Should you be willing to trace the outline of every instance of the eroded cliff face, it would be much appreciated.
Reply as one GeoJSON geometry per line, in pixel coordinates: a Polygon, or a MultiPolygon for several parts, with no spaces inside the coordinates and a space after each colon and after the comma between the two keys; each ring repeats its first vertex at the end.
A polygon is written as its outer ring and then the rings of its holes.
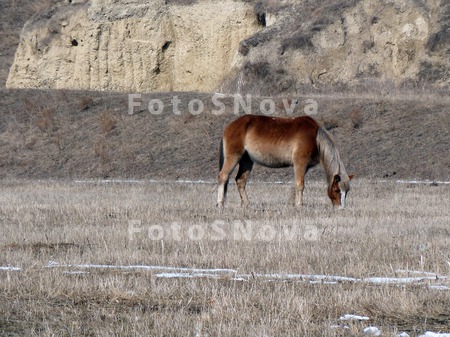
{"type": "Polygon", "coordinates": [[[428,8],[418,6],[407,0],[387,1],[374,1],[362,1],[355,6],[343,12],[342,16],[324,29],[314,34],[312,40],[316,52],[304,55],[296,55],[288,62],[290,67],[300,69],[303,74],[308,76],[304,80],[313,83],[330,83],[337,82],[355,84],[368,79],[381,81],[390,80],[398,84],[404,81],[418,81],[424,63],[431,62],[438,67],[443,66],[446,62],[442,55],[430,52],[426,47],[427,41],[432,33],[438,29],[437,20],[438,14],[432,10],[433,4],[428,8]]]}
{"type": "Polygon", "coordinates": [[[203,1],[189,5],[166,5],[165,1],[109,0],[75,1],[71,0],[35,17],[25,25],[15,59],[8,78],[7,87],[24,88],[56,88],[131,91],[209,91],[218,86],[222,80],[240,61],[238,50],[240,41],[262,29],[252,7],[241,2],[227,1],[203,1]]]}
{"type": "Polygon", "coordinates": [[[448,87],[449,83],[450,21],[449,14],[450,6],[448,2],[437,0],[422,1],[404,0],[362,0],[360,1],[335,1],[308,7],[306,1],[294,3],[293,7],[278,11],[278,18],[273,26],[243,42],[247,67],[241,70],[239,79],[232,85],[244,91],[251,90],[255,87],[259,88],[263,94],[270,94],[270,87],[263,88],[269,80],[278,82],[277,87],[296,92],[306,85],[317,87],[342,85],[347,88],[364,86],[369,90],[375,87],[407,86],[416,88],[426,86],[448,87]]]}
{"type": "Polygon", "coordinates": [[[225,0],[187,1],[101,0],[64,0],[54,7],[30,20],[23,29],[21,39],[7,83],[7,87],[24,88],[59,88],[127,91],[215,91],[253,93],[264,95],[300,92],[304,86],[324,87],[358,87],[365,86],[367,90],[388,85],[401,86],[408,83],[414,87],[433,86],[448,87],[449,83],[450,4],[443,0],[416,1],[412,0],[336,0],[325,2],[261,0],[252,5],[251,1],[225,0]]]}

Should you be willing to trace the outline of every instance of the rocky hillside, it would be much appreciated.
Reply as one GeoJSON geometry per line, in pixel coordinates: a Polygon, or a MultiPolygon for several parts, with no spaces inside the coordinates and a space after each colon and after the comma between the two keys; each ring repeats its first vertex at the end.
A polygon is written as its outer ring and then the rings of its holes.
{"type": "Polygon", "coordinates": [[[258,13],[270,13],[272,25],[242,42],[240,52],[248,56],[236,79],[230,83],[242,90],[274,94],[273,82],[277,83],[277,91],[299,91],[303,89],[331,87],[344,91],[353,88],[363,91],[378,90],[382,93],[387,93],[392,89],[401,87],[418,88],[433,86],[448,88],[449,80],[449,66],[448,57],[450,42],[450,5],[449,1],[377,0],[366,1],[350,0],[330,0],[326,1],[297,1],[288,6],[278,6],[268,1],[255,7],[258,13]]]}
{"type": "Polygon", "coordinates": [[[203,91],[244,92],[266,95],[297,93],[307,88],[321,89],[326,87],[380,89],[385,92],[395,87],[405,86],[419,88],[432,86],[448,89],[449,69],[448,57],[450,32],[449,3],[443,0],[372,0],[273,1],[159,0],[155,1],[131,0],[64,0],[33,16],[25,25],[7,83],[9,88],[57,88],[126,91],[203,91]]]}

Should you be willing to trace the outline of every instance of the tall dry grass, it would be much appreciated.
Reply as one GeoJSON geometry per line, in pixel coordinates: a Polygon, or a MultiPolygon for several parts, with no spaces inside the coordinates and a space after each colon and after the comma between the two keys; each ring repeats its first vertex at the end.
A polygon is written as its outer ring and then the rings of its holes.
{"type": "Polygon", "coordinates": [[[428,288],[428,284],[449,286],[449,235],[448,186],[408,185],[356,181],[350,194],[348,210],[332,211],[322,182],[309,182],[305,194],[305,208],[298,210],[289,204],[290,186],[256,183],[249,185],[249,196],[254,205],[245,211],[241,209],[235,186],[230,186],[230,195],[224,212],[220,214],[214,206],[215,186],[210,184],[137,183],[131,184],[34,181],[5,181],[1,182],[0,205],[0,266],[20,267],[22,271],[0,271],[0,335],[19,336],[89,335],[96,336],[220,336],[361,336],[364,326],[377,325],[383,332],[383,336],[394,336],[401,330],[413,335],[429,330],[449,331],[448,311],[450,300],[449,291],[428,288]],[[137,269],[48,268],[50,260],[65,265],[90,264],[123,265],[147,265],[204,268],[226,268],[236,270],[236,275],[227,274],[217,278],[157,278],[157,271],[137,269]],[[438,275],[437,279],[410,284],[380,285],[363,282],[312,283],[298,278],[290,278],[285,274],[321,274],[362,278],[378,276],[382,277],[427,276],[422,271],[438,275]],[[339,317],[349,313],[369,316],[368,322],[341,322],[339,317]],[[234,236],[233,225],[237,223],[248,227],[240,227],[241,233],[252,226],[252,236],[234,236]],[[297,228],[297,235],[291,238],[284,235],[284,229],[297,228]],[[158,225],[165,231],[161,239],[154,230],[158,225]],[[220,225],[223,235],[219,237],[212,224],[220,225]],[[270,225],[275,235],[261,234],[270,225]],[[284,274],[271,279],[262,274],[284,274]],[[178,237],[170,230],[178,225],[178,237]],[[398,270],[418,271],[409,274],[398,270]]]}

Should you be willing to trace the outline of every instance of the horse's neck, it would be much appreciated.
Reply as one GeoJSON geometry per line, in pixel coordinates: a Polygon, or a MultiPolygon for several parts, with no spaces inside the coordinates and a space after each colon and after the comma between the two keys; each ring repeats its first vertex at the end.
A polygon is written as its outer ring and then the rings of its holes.
{"type": "Polygon", "coordinates": [[[324,161],[323,165],[326,173],[327,179],[328,184],[331,185],[333,182],[335,176],[338,175],[344,180],[348,179],[348,175],[347,174],[344,166],[341,160],[338,152],[337,149],[333,149],[331,158],[324,158],[325,163],[324,161]]]}

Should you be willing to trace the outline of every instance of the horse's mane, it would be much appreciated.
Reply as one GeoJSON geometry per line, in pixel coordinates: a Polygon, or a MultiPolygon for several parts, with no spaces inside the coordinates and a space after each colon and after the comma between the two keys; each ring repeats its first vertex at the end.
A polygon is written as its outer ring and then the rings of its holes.
{"type": "Polygon", "coordinates": [[[349,179],[342,161],[338,151],[330,134],[326,130],[321,127],[319,127],[316,139],[316,141],[319,151],[320,161],[325,170],[327,176],[327,180],[330,185],[335,175],[339,174],[344,181],[348,181],[349,179]]]}

